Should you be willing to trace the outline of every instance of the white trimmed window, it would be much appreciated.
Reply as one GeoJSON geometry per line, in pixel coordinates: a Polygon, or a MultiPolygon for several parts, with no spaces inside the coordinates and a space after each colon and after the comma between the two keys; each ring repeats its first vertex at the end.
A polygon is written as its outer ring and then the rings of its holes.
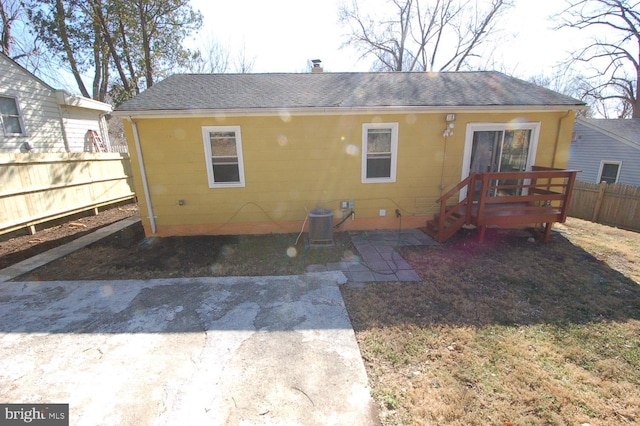
{"type": "Polygon", "coordinates": [[[25,136],[24,123],[18,101],[15,97],[0,96],[0,124],[3,130],[4,136],[25,136]]]}
{"type": "Polygon", "coordinates": [[[245,187],[241,136],[240,126],[209,126],[202,128],[205,154],[209,186],[210,188],[227,187],[245,187]]]}
{"type": "Polygon", "coordinates": [[[621,162],[617,161],[602,161],[600,167],[598,178],[598,183],[605,181],[608,183],[617,183],[619,176],[621,166],[621,162]]]}
{"type": "Polygon", "coordinates": [[[396,182],[398,138],[398,123],[365,123],[363,127],[362,158],[362,183],[375,183],[396,182]]]}

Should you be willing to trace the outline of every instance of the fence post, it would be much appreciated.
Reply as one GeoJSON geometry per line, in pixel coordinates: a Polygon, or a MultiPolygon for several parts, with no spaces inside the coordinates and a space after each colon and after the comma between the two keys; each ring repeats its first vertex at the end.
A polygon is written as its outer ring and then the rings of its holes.
{"type": "Polygon", "coordinates": [[[593,222],[597,222],[597,219],[599,215],[604,196],[607,185],[608,185],[606,181],[602,181],[599,186],[599,191],[596,202],[594,208],[591,221],[593,222]]]}

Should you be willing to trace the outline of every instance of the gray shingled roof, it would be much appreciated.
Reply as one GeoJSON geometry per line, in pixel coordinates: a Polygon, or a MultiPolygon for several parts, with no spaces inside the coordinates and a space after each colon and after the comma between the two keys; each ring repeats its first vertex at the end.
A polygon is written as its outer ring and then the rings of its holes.
{"type": "Polygon", "coordinates": [[[580,101],[522,80],[516,79],[497,72],[445,72],[441,73],[317,73],[295,74],[176,74],[167,78],[118,107],[116,111],[124,115],[128,112],[148,112],[202,110],[294,109],[323,108],[434,107],[551,106],[573,108],[579,108],[585,104],[580,101]]]}
{"type": "Polygon", "coordinates": [[[580,118],[578,122],[608,133],[615,138],[622,139],[640,148],[640,119],[594,119],[580,118]]]}

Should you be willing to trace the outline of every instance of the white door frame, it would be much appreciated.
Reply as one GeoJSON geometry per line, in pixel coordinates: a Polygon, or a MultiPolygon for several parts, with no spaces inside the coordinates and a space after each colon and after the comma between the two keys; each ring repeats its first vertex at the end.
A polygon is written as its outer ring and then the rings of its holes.
{"type": "MultiPolygon", "coordinates": [[[[529,145],[529,150],[527,158],[526,170],[530,171],[535,162],[541,123],[539,122],[531,122],[515,123],[511,122],[503,123],[493,123],[486,122],[482,123],[468,123],[466,127],[465,142],[463,159],[461,180],[466,179],[469,175],[473,142],[473,134],[477,131],[496,131],[519,130],[531,130],[531,139],[529,145]]],[[[467,196],[467,189],[465,186],[460,192],[460,202],[467,196]]]]}

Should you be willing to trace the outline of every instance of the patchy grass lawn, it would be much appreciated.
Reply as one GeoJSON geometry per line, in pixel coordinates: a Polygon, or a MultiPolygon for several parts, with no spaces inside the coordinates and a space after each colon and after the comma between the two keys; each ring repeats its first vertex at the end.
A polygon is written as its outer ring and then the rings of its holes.
{"type": "Polygon", "coordinates": [[[594,425],[636,424],[640,422],[640,290],[637,265],[640,258],[640,235],[571,218],[549,244],[528,242],[525,233],[490,232],[484,245],[477,244],[474,236],[460,235],[448,243],[438,246],[405,249],[402,254],[423,278],[421,283],[370,284],[362,288],[344,287],[343,292],[384,425],[488,424],[505,425],[589,424],[594,425]]]}
{"type": "Polygon", "coordinates": [[[622,273],[636,282],[640,284],[640,234],[636,232],[631,232],[614,227],[598,225],[588,221],[570,218],[565,224],[557,224],[554,228],[563,233],[571,242],[587,251],[597,259],[604,262],[612,268],[622,273]]]}

